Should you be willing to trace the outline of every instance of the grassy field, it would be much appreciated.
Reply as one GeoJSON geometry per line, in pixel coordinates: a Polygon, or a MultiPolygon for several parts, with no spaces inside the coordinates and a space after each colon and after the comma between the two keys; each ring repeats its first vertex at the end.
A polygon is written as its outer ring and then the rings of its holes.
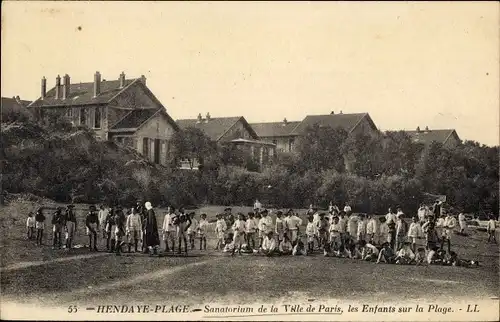
{"type": "MultiPolygon", "coordinates": [[[[477,268],[431,266],[421,267],[378,264],[346,259],[326,258],[318,254],[306,257],[289,257],[269,258],[251,255],[230,257],[214,250],[215,239],[209,235],[207,251],[194,250],[186,257],[149,257],[141,254],[125,253],[120,257],[103,252],[91,253],[85,248],[70,250],[52,250],[49,235],[46,230],[45,246],[37,247],[34,242],[25,239],[25,222],[27,212],[34,209],[35,204],[28,202],[16,202],[2,208],[0,212],[1,236],[1,272],[2,300],[17,301],[33,301],[59,305],[74,303],[114,303],[133,300],[134,303],[158,301],[162,302],[203,303],[213,301],[232,303],[277,301],[283,298],[374,299],[393,299],[408,300],[422,298],[430,299],[483,298],[498,297],[498,269],[499,251],[497,245],[486,243],[486,232],[473,232],[467,237],[455,236],[453,249],[463,258],[480,260],[481,265],[477,268]]],[[[86,211],[86,205],[76,205],[79,222],[76,244],[88,243],[83,228],[83,217],[86,211]]],[[[225,207],[206,207],[196,213],[206,212],[211,218],[225,207]]],[[[159,225],[163,215],[162,211],[158,211],[159,225]]],[[[103,249],[104,243],[101,239],[99,247],[103,249]]],[[[241,208],[233,207],[235,213],[241,208]]],[[[240,209],[246,213],[249,209],[240,209]]]]}

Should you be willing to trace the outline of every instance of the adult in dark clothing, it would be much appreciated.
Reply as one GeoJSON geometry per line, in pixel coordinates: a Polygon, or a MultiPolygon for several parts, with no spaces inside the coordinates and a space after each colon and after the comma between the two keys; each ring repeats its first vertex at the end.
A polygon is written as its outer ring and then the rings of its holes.
{"type": "Polygon", "coordinates": [[[191,226],[192,222],[190,217],[187,213],[186,215],[184,208],[180,206],[179,210],[179,214],[175,220],[173,225],[176,225],[177,236],[178,242],[178,250],[177,254],[181,254],[181,250],[182,242],[184,242],[184,249],[186,256],[188,252],[188,250],[186,234],[187,229],[191,226]]]}
{"type": "Polygon", "coordinates": [[[61,207],[57,207],[57,209],[52,218],[51,223],[53,227],[53,249],[57,248],[55,247],[61,248],[62,246],[62,235],[61,237],[62,228],[64,225],[64,216],[62,213],[62,209],[61,207]]]}
{"type": "Polygon", "coordinates": [[[89,237],[89,249],[90,251],[95,250],[93,251],[98,251],[97,246],[97,233],[99,229],[99,225],[98,214],[96,210],[96,207],[92,205],[92,206],[89,207],[89,212],[86,217],[85,223],[87,230],[87,234],[89,237]]]}
{"type": "Polygon", "coordinates": [[[235,221],[234,215],[232,213],[232,209],[228,207],[224,209],[224,216],[226,223],[227,227],[232,227],[235,221]]]}
{"type": "Polygon", "coordinates": [[[67,207],[65,219],[66,225],[65,225],[67,237],[66,235],[66,246],[67,250],[72,248],[72,244],[77,226],[77,222],[75,213],[73,209],[75,207],[72,205],[68,205],[67,207]]]}
{"type": "Polygon", "coordinates": [[[105,219],[106,242],[106,248],[108,252],[113,252],[115,247],[115,225],[116,227],[115,219],[115,215],[119,210],[119,206],[115,206],[107,215],[105,219]]]}
{"type": "Polygon", "coordinates": [[[46,217],[43,214],[43,208],[38,208],[38,209],[35,216],[35,225],[37,232],[37,238],[36,236],[37,245],[42,245],[43,243],[43,235],[46,217]]]}
{"type": "Polygon", "coordinates": [[[157,248],[159,247],[160,243],[159,235],[158,231],[158,227],[155,213],[150,202],[146,202],[145,205],[146,210],[145,223],[145,228],[144,243],[148,249],[150,253],[150,255],[157,254],[157,248]]]}
{"type": "Polygon", "coordinates": [[[114,221],[116,226],[114,234],[116,243],[115,246],[116,254],[120,256],[121,250],[121,248],[123,244],[124,243],[122,239],[125,234],[125,228],[126,218],[124,213],[122,209],[122,207],[118,207],[116,211],[115,210],[114,221]]]}

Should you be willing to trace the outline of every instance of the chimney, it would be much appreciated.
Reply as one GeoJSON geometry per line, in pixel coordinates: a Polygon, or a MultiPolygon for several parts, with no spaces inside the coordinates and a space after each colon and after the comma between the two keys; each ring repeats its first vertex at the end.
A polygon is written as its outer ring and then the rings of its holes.
{"type": "Polygon", "coordinates": [[[207,111],[206,118],[206,122],[208,123],[211,119],[210,113],[208,112],[207,111]]]}
{"type": "Polygon", "coordinates": [[[60,77],[58,74],[56,78],[55,93],[55,99],[59,99],[60,97],[61,78],[60,77]]]}
{"type": "Polygon", "coordinates": [[[94,97],[96,97],[100,94],[101,76],[101,75],[97,70],[94,76],[94,97]]]}
{"type": "Polygon", "coordinates": [[[41,99],[43,100],[46,96],[46,78],[44,77],[42,77],[41,82],[41,99]]]}
{"type": "Polygon", "coordinates": [[[333,111],[331,111],[330,115],[334,115],[336,113],[333,111]]]}
{"type": "Polygon", "coordinates": [[[428,133],[429,129],[427,125],[425,128],[425,132],[426,130],[428,133]]]}
{"type": "Polygon", "coordinates": [[[419,126],[417,126],[416,131],[419,132],[421,131],[419,126]]]}
{"type": "Polygon", "coordinates": [[[124,72],[122,72],[119,77],[120,84],[120,88],[123,88],[125,85],[125,76],[124,72]]]}
{"type": "Polygon", "coordinates": [[[201,123],[202,121],[202,116],[200,112],[197,117],[197,124],[201,123]]]}
{"type": "Polygon", "coordinates": [[[70,78],[68,74],[65,74],[63,78],[63,94],[62,99],[66,99],[69,97],[70,93],[70,78]]]}
{"type": "Polygon", "coordinates": [[[141,75],[141,81],[145,86],[146,84],[146,77],[143,75],[141,75]]]}
{"type": "Polygon", "coordinates": [[[284,117],[283,124],[285,127],[288,123],[287,119],[285,118],[284,117]]]}
{"type": "Polygon", "coordinates": [[[339,114],[343,114],[342,110],[341,109],[339,114]]]}

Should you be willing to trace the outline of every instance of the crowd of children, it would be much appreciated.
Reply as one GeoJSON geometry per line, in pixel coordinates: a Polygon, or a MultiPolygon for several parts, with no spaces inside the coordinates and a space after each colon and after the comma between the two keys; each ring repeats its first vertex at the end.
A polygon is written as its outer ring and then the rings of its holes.
{"type": "MultiPolygon", "coordinates": [[[[461,260],[451,249],[451,243],[454,230],[457,226],[457,221],[451,213],[441,210],[441,203],[437,202],[431,209],[422,205],[408,224],[401,208],[390,208],[387,214],[378,218],[368,215],[353,214],[350,206],[346,205],[342,211],[331,203],[327,212],[321,212],[311,205],[306,214],[305,230],[301,231],[303,221],[293,209],[275,212],[275,221],[271,215],[271,211],[262,208],[257,201],[253,211],[246,214],[238,213],[236,219],[228,207],[221,213],[217,214],[215,223],[209,223],[206,214],[201,214],[199,221],[194,212],[188,213],[181,207],[178,211],[170,205],[165,213],[162,225],[157,227],[155,218],[153,228],[157,237],[159,229],[162,233],[165,253],[173,252],[187,254],[189,248],[194,249],[198,240],[199,250],[203,251],[207,250],[207,235],[209,231],[214,233],[217,241],[214,249],[233,254],[251,253],[269,256],[282,255],[309,255],[320,251],[324,256],[341,257],[370,261],[400,264],[437,264],[470,266],[477,265],[477,261],[461,260]]],[[[160,243],[159,237],[153,238],[149,245],[145,242],[147,231],[148,211],[155,217],[150,203],[146,203],[144,208],[139,201],[136,206],[126,210],[119,206],[108,208],[101,206],[98,212],[95,206],[90,206],[84,222],[90,251],[98,251],[97,242],[99,235],[108,252],[121,253],[125,244],[129,252],[139,252],[138,246],[141,242],[143,252],[156,251],[160,243]]],[[[73,206],[69,205],[65,209],[58,207],[51,217],[53,249],[62,248],[63,238],[67,249],[71,249],[77,228],[77,221],[73,206]]],[[[34,215],[30,213],[26,223],[28,239],[36,238],[37,245],[42,245],[46,219],[40,207],[34,215]]],[[[488,224],[489,243],[491,238],[496,244],[495,231],[496,226],[493,217],[488,224]]],[[[461,232],[465,229],[463,225],[463,216],[458,215],[458,219],[461,232]]]]}

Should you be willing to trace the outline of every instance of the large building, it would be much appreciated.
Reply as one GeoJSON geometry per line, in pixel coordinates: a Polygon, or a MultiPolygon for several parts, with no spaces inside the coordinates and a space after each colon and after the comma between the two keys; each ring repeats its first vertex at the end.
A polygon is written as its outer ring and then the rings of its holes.
{"type": "Polygon", "coordinates": [[[30,104],[29,108],[43,118],[52,114],[64,117],[76,126],[86,126],[92,129],[98,139],[109,140],[132,147],[144,155],[151,161],[158,164],[165,164],[169,150],[169,140],[178,127],[174,120],[169,116],[165,108],[147,87],[145,77],[126,79],[122,72],[116,80],[109,80],[101,79],[101,73],[95,72],[93,82],[77,83],[72,84],[69,75],[64,75],[61,82],[61,77],[57,75],[54,87],[47,91],[47,80],[43,77],[41,83],[41,96],[30,104]]]}
{"type": "Polygon", "coordinates": [[[421,130],[419,126],[415,131],[405,131],[411,138],[413,142],[417,143],[421,143],[428,147],[432,142],[437,142],[442,144],[446,147],[451,148],[455,147],[462,143],[457,133],[454,129],[435,129],[431,130],[426,126],[424,130],[421,130]]]}
{"type": "Polygon", "coordinates": [[[341,111],[339,114],[332,113],[325,115],[308,115],[301,121],[288,122],[286,119],[282,122],[256,123],[250,124],[261,139],[265,141],[274,143],[277,147],[277,151],[282,152],[293,152],[297,138],[301,136],[308,127],[316,124],[320,126],[326,126],[334,128],[342,128],[352,135],[362,134],[372,136],[378,135],[378,130],[368,113],[343,114],[341,111]]]}
{"type": "Polygon", "coordinates": [[[199,129],[213,141],[219,144],[230,144],[249,151],[253,158],[261,165],[265,164],[275,156],[275,151],[276,145],[271,142],[262,141],[253,128],[246,120],[243,116],[229,117],[222,117],[212,118],[208,112],[204,119],[200,113],[196,119],[183,119],[177,120],[177,123],[182,130],[190,127],[199,129]]]}

